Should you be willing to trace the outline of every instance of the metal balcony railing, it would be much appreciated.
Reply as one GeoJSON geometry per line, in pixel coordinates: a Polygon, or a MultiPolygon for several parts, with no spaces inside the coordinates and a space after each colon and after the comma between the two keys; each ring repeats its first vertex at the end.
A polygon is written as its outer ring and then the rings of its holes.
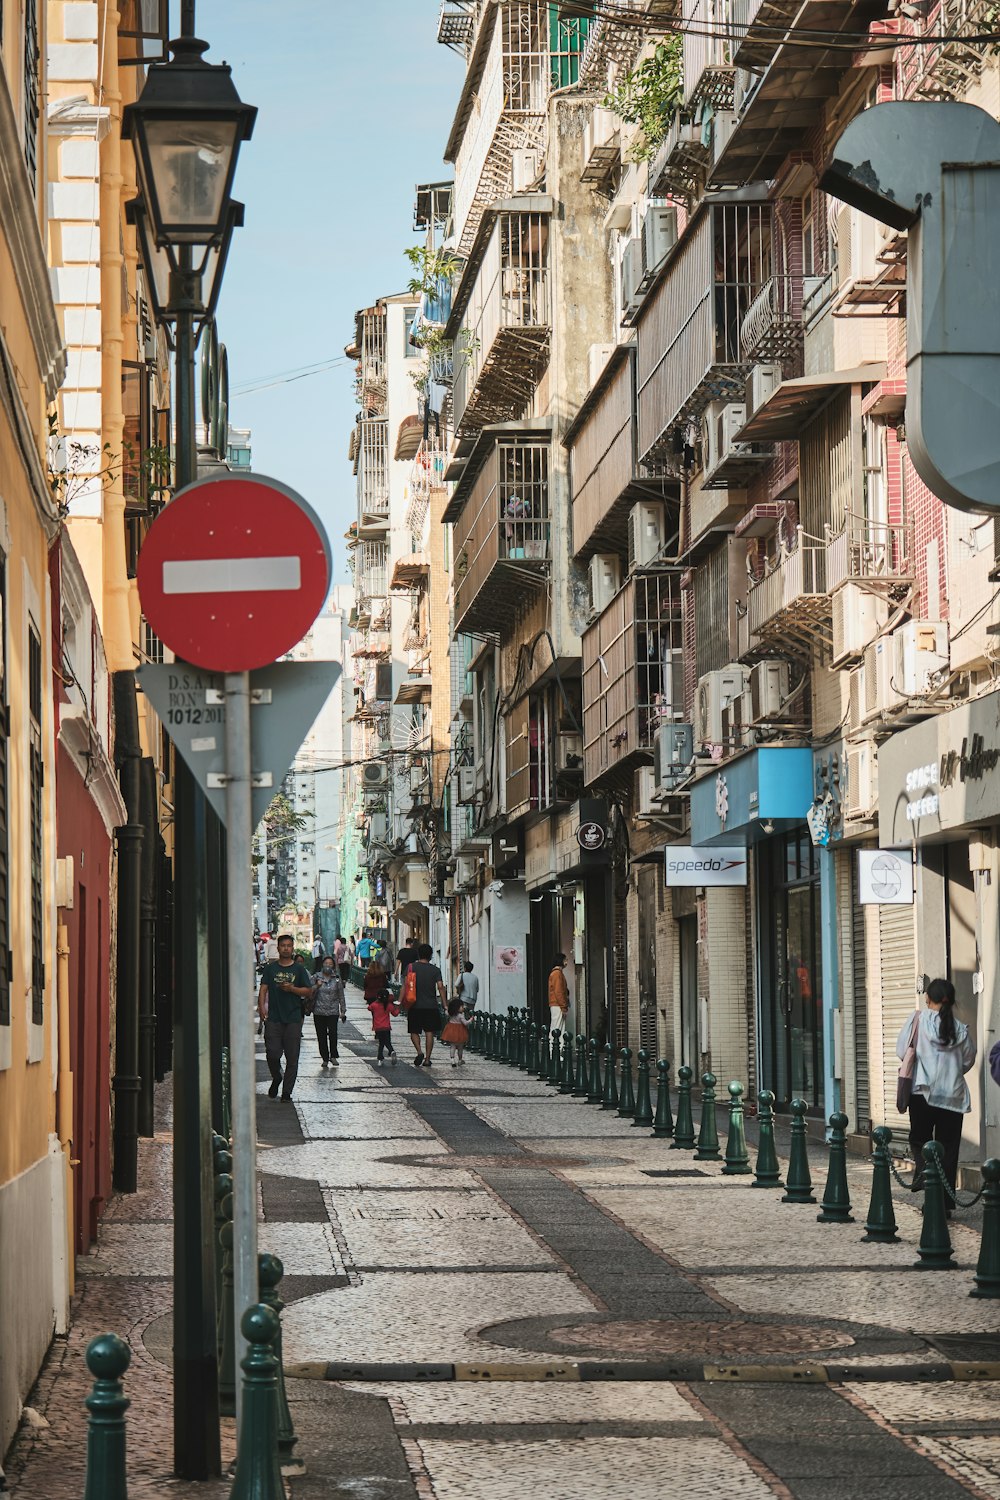
{"type": "Polygon", "coordinates": [[[796,532],[795,543],[791,549],[783,549],[773,568],[761,579],[750,584],[748,591],[746,620],[750,645],[769,626],[780,620],[787,625],[794,622],[787,618],[808,601],[826,593],[826,542],[807,534],[800,526],[796,532]]]}
{"type": "Polygon", "coordinates": [[[743,359],[748,363],[789,358],[801,349],[804,333],[802,313],[802,278],[771,276],[762,287],[750,305],[740,327],[740,346],[743,359]]]}
{"type": "Polygon", "coordinates": [[[831,592],[845,582],[852,580],[876,581],[881,579],[889,583],[906,580],[911,574],[911,529],[905,524],[878,523],[852,514],[848,517],[842,530],[828,537],[826,569],[826,586],[831,592]]]}

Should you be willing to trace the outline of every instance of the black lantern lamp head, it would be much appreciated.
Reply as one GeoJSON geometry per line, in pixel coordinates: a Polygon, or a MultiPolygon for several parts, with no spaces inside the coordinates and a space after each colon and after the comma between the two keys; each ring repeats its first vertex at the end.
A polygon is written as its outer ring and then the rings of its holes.
{"type": "Polygon", "coordinates": [[[229,218],[230,197],[240,145],[251,136],[257,110],[241,101],[226,64],[212,65],[202,59],[207,44],[190,36],[171,42],[171,62],[151,65],[141,96],[123,111],[122,131],[134,146],[139,190],[145,204],[149,239],[158,249],[166,251],[173,269],[178,270],[177,250],[190,245],[197,261],[199,247],[220,246],[231,224],[229,218]]]}
{"type": "Polygon", "coordinates": [[[191,311],[199,324],[198,331],[215,316],[226,263],[234,229],[244,224],[245,204],[231,200],[227,207],[226,227],[219,242],[200,248],[199,262],[192,267],[192,289],[195,299],[191,306],[178,305],[174,266],[167,250],[156,245],[151,230],[144,200],[141,196],[125,203],[125,218],[136,230],[140,260],[145,273],[147,292],[151,303],[154,320],[166,329],[170,343],[169,325],[180,311],[191,311]]]}

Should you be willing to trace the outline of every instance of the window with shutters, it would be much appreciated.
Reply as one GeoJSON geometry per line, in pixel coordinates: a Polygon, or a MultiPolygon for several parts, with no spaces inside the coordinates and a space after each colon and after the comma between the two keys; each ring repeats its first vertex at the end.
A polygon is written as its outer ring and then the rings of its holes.
{"type": "Polygon", "coordinates": [[[42,682],[42,648],[40,635],[33,622],[29,622],[28,642],[29,652],[29,765],[30,787],[30,909],[31,931],[31,1004],[33,1024],[42,1025],[45,977],[44,962],[43,841],[42,682]]]}
{"type": "Polygon", "coordinates": [[[10,1025],[11,954],[10,949],[9,851],[8,825],[9,809],[8,786],[9,730],[9,711],[7,695],[6,559],[0,552],[0,1025],[10,1025]]]}
{"type": "Polygon", "coordinates": [[[37,148],[39,124],[39,70],[40,56],[37,0],[25,0],[23,103],[24,153],[30,182],[33,192],[36,186],[37,170],[37,148]]]}

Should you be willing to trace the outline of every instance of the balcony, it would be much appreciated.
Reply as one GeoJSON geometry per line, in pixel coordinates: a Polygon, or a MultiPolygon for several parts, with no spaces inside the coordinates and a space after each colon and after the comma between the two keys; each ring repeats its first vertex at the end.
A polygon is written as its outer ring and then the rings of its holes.
{"type": "Polygon", "coordinates": [[[748,368],[740,344],[740,331],[755,300],[771,278],[772,207],[766,201],[745,201],[704,204],[691,221],[660,279],[646,297],[637,318],[638,342],[637,366],[638,456],[643,463],[662,462],[672,449],[675,431],[700,417],[711,400],[741,400],[748,368]]]}
{"type": "Polygon", "coordinates": [[[582,561],[601,550],[623,552],[627,551],[627,515],[632,505],[641,498],[663,499],[675,492],[674,482],[652,476],[636,459],[635,363],[633,346],[616,347],[563,440],[569,452],[573,499],[572,514],[574,555],[582,561]]]}
{"type": "Polygon", "coordinates": [[[802,277],[772,277],[764,285],[750,306],[740,329],[740,345],[742,357],[748,364],[771,362],[799,362],[804,340],[804,327],[802,307],[803,293],[802,277]]]}
{"type": "Polygon", "coordinates": [[[827,542],[806,533],[798,526],[791,549],[780,546],[778,557],[763,577],[748,585],[746,613],[738,622],[739,656],[762,652],[782,651],[798,657],[809,656],[815,644],[829,642],[831,631],[831,604],[826,581],[827,542]]]}
{"type": "MultiPolygon", "coordinates": [[[[454,425],[460,437],[489,424],[515,420],[522,415],[548,362],[551,327],[548,263],[549,216],[552,200],[542,199],[545,211],[520,212],[503,210],[487,219],[465,270],[447,333],[455,342],[453,396],[454,425]]],[[[508,202],[539,202],[529,198],[508,202]]]]}
{"type": "Polygon", "coordinates": [[[652,159],[649,172],[650,193],[659,196],[669,195],[689,203],[701,190],[709,160],[710,150],[701,123],[678,114],[674,118],[663,141],[652,159]]]}
{"type": "Polygon", "coordinates": [[[375,600],[384,600],[387,596],[388,570],[388,543],[373,541],[361,541],[355,550],[355,586],[360,612],[362,603],[370,605],[375,600]]]}
{"type": "Polygon", "coordinates": [[[356,360],[356,394],[359,404],[368,416],[384,415],[387,396],[386,353],[386,308],[381,304],[359,311],[356,315],[355,343],[344,350],[347,356],[356,360]]]}
{"type": "Polygon", "coordinates": [[[849,514],[842,530],[827,539],[826,585],[831,593],[846,582],[863,582],[869,591],[897,593],[914,580],[911,528],[905,524],[877,523],[863,516],[849,514]]]}
{"type": "Polygon", "coordinates": [[[803,136],[820,121],[825,102],[837,94],[842,77],[852,68],[851,42],[864,37],[871,22],[887,14],[886,0],[735,0],[730,0],[729,12],[735,50],[732,60],[736,68],[736,107],[741,109],[739,124],[709,173],[709,186],[730,186],[773,178],[789,153],[801,149],[803,136]],[[810,33],[821,33],[819,40],[810,41],[810,33]]]}
{"type": "Polygon", "coordinates": [[[727,23],[726,6],[722,0],[683,0],[683,73],[687,108],[692,110],[707,103],[715,111],[733,109],[735,71],[732,58],[733,42],[722,33],[727,23]]]}
{"type": "Polygon", "coordinates": [[[474,453],[452,504],[461,503],[454,532],[454,630],[493,633],[515,622],[531,595],[544,589],[548,575],[550,528],[548,505],[549,441],[514,436],[492,443],[480,443],[480,453],[474,453]]]}
{"type": "Polygon", "coordinates": [[[639,757],[651,756],[657,728],[663,721],[681,717],[683,698],[681,615],[679,571],[634,574],[582,638],[583,678],[584,781],[587,786],[609,777],[630,775],[639,757]]]}
{"type": "Polygon", "coordinates": [[[363,418],[357,425],[357,437],[354,443],[359,518],[362,525],[372,518],[389,518],[389,482],[388,478],[389,446],[388,422],[386,418],[363,418]]]}

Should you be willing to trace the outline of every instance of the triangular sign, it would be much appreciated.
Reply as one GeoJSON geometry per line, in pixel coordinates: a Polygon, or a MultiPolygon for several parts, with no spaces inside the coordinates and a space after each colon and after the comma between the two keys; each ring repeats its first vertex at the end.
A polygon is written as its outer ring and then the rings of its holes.
{"type": "MultiPolygon", "coordinates": [[[[255,786],[252,793],[253,827],[258,825],[342,671],[338,662],[279,662],[249,673],[251,692],[259,694],[261,701],[251,703],[252,773],[269,777],[266,785],[255,786]]],[[[148,664],[137,669],[137,679],[175,745],[222,822],[226,822],[225,766],[225,732],[224,677],[177,662],[165,665],[148,664]]]]}

